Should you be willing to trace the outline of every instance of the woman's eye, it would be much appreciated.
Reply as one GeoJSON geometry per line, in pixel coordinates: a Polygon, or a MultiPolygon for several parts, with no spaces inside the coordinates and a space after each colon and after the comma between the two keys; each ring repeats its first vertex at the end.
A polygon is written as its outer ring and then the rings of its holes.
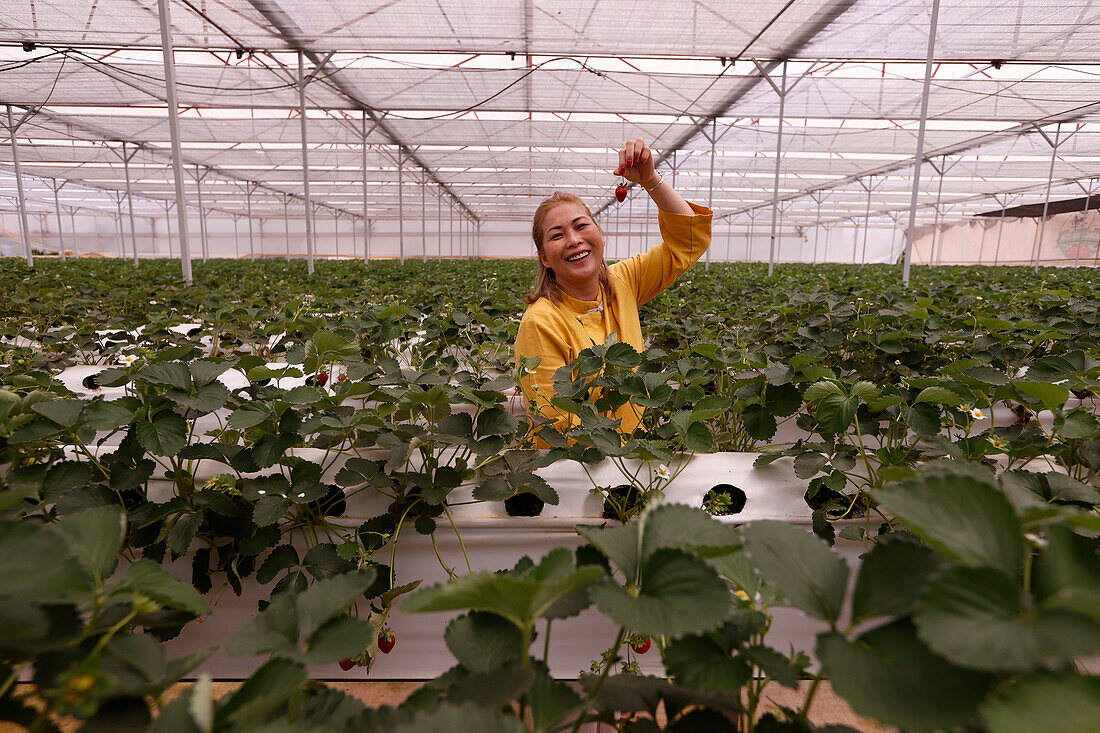
{"type": "Polygon", "coordinates": [[[587,227],[587,223],[579,223],[576,228],[578,229],[582,229],[587,227]]]}

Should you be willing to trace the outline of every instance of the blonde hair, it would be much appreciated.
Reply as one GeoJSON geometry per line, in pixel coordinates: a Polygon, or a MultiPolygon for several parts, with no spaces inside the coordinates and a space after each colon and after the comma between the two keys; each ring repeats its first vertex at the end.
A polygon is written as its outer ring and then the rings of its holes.
{"type": "MultiPolygon", "coordinates": [[[[543,228],[546,216],[556,206],[568,203],[576,204],[582,207],[595,226],[599,226],[587,205],[577,196],[567,192],[558,191],[541,202],[534,213],[532,231],[534,244],[539,255],[543,254],[543,228]]],[[[543,297],[560,304],[563,300],[563,293],[552,269],[545,266],[540,255],[537,259],[537,273],[533,291],[523,297],[528,306],[543,297]]],[[[614,288],[606,262],[601,262],[598,279],[608,302],[614,299],[614,288]]]]}

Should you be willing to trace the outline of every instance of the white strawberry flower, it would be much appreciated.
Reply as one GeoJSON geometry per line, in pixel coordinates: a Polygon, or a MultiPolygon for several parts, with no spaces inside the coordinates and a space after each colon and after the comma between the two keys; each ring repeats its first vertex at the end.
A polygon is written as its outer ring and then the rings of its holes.
{"type": "Polygon", "coordinates": [[[973,420],[984,420],[987,416],[981,409],[977,408],[969,409],[969,414],[973,420]]]}
{"type": "Polygon", "coordinates": [[[666,464],[660,464],[658,468],[657,475],[661,480],[667,480],[671,478],[671,474],[666,464]]]}
{"type": "Polygon", "coordinates": [[[123,354],[118,357],[119,363],[125,366],[131,365],[138,360],[138,356],[131,354],[123,354]]]}

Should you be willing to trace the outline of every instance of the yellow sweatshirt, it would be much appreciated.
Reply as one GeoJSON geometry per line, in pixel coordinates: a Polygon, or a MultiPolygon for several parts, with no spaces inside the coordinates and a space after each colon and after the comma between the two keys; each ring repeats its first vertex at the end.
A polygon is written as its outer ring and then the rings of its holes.
{"type": "MultiPolygon", "coordinates": [[[[612,265],[609,269],[616,296],[602,311],[590,312],[605,300],[602,286],[599,301],[581,301],[563,294],[564,301],[559,305],[544,297],[529,306],[522,317],[515,346],[517,365],[524,357],[541,356],[542,361],[533,374],[525,375],[520,381],[529,410],[553,419],[561,432],[580,422],[577,416],[558,410],[549,403],[553,395],[553,375],[558,368],[573,361],[583,349],[604,343],[611,333],[616,333],[619,341],[628,343],[641,352],[644,348],[638,308],[666,289],[704,253],[711,241],[712,212],[706,207],[689,204],[696,214],[690,216],[659,211],[658,221],[663,242],[648,251],[612,265]]],[[[622,419],[620,430],[625,435],[631,434],[640,421],[642,409],[627,403],[614,416],[622,419]]]]}

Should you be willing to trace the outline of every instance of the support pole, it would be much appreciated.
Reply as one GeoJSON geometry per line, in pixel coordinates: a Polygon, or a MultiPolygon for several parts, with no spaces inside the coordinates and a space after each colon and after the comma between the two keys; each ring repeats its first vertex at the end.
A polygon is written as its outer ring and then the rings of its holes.
{"type": "Polygon", "coordinates": [[[195,164],[195,173],[198,209],[199,217],[202,254],[202,261],[206,263],[209,256],[209,247],[207,234],[206,221],[204,210],[202,202],[201,187],[202,176],[199,165],[195,164]]]}
{"type": "Polygon", "coordinates": [[[179,227],[180,255],[183,278],[188,285],[193,282],[186,215],[186,197],[184,187],[182,155],[181,149],[173,49],[168,0],[158,0],[159,20],[165,72],[165,79],[176,198],[176,210],[179,227]]]}
{"type": "Polygon", "coordinates": [[[1040,225],[1033,248],[1034,272],[1037,274],[1039,270],[1039,260],[1041,253],[1043,236],[1045,232],[1046,221],[1048,214],[1050,199],[1050,194],[1054,169],[1056,161],[1058,148],[1061,141],[1061,122],[1057,124],[1055,140],[1052,146],[1052,152],[1049,170],[1042,216],[1040,221],[1040,225]]]}
{"type": "Polygon", "coordinates": [[[437,198],[437,261],[441,262],[443,257],[442,236],[442,220],[441,211],[443,194],[442,190],[439,190],[437,198]]]}
{"type": "MultiPolygon", "coordinates": [[[[716,152],[716,141],[717,137],[716,130],[716,118],[713,118],[710,139],[711,144],[708,189],[708,208],[713,210],[714,171],[716,152]]],[[[709,269],[711,260],[710,253],[710,249],[708,246],[706,256],[705,269],[709,269]]]]}
{"type": "Polygon", "coordinates": [[[33,255],[30,240],[30,235],[19,155],[19,149],[17,139],[17,128],[13,121],[11,105],[7,105],[7,113],[10,143],[12,151],[17,188],[17,197],[21,237],[23,241],[27,268],[33,268],[33,255]]]}
{"type": "Polygon", "coordinates": [[[300,131],[302,155],[303,177],[303,188],[305,207],[305,227],[307,254],[307,273],[311,276],[314,272],[314,251],[315,247],[309,182],[310,178],[308,149],[306,99],[305,94],[306,81],[304,75],[304,51],[298,51],[298,82],[300,121],[300,131]]]}
{"type": "Polygon", "coordinates": [[[248,229],[249,233],[250,257],[250,261],[255,261],[255,252],[253,230],[252,205],[251,206],[252,196],[253,184],[249,183],[246,191],[247,213],[249,225],[248,229]]]}
{"type": "Polygon", "coordinates": [[[908,285],[910,277],[913,236],[915,230],[916,212],[920,180],[920,170],[924,155],[924,146],[931,78],[940,0],[933,0],[931,12],[926,59],[916,153],[915,153],[909,223],[903,260],[903,284],[908,285]]]}
{"type": "Polygon", "coordinates": [[[787,62],[784,60],[782,68],[782,80],[779,92],[780,101],[779,116],[777,130],[777,145],[772,207],[772,214],[768,276],[773,275],[776,250],[776,230],[779,207],[778,200],[782,151],[782,138],[785,110],[787,71],[787,62]]]}
{"type": "Polygon", "coordinates": [[[340,255],[339,244],[339,210],[334,208],[334,228],[335,250],[335,258],[339,259],[340,255]]]}
{"type": "Polygon", "coordinates": [[[70,207],[69,211],[71,227],[71,236],[73,245],[74,257],[75,259],[79,259],[78,239],[76,235],[75,216],[75,209],[70,207]]]}
{"type": "Polygon", "coordinates": [[[239,243],[238,224],[239,216],[235,214],[232,216],[233,222],[234,244],[235,252],[235,256],[238,260],[240,256],[239,249],[239,243]]]}
{"type": "Polygon", "coordinates": [[[931,266],[937,263],[938,258],[937,253],[937,242],[942,243],[942,238],[940,232],[942,192],[944,177],[947,170],[947,161],[945,155],[941,160],[939,172],[939,180],[935,205],[935,210],[933,223],[932,238],[928,265],[931,266]]]}
{"type": "Polygon", "coordinates": [[[58,231],[58,238],[60,258],[62,262],[66,262],[66,255],[62,228],[61,211],[59,200],[59,190],[65,183],[59,185],[55,178],[52,186],[55,202],[55,209],[58,231]]]}
{"type": "Polygon", "coordinates": [[[119,251],[119,256],[120,260],[125,260],[126,255],[125,250],[125,238],[124,229],[122,221],[123,217],[121,204],[122,198],[121,193],[116,196],[117,218],[116,217],[119,251]]]}
{"type": "Polygon", "coordinates": [[[815,235],[812,262],[811,264],[816,264],[817,260],[818,246],[821,224],[821,218],[820,213],[821,209],[822,197],[819,192],[815,197],[817,202],[815,221],[815,235]]]}
{"type": "Polygon", "coordinates": [[[404,153],[403,149],[399,145],[398,154],[398,211],[399,233],[399,248],[400,262],[403,266],[405,260],[404,251],[404,215],[403,202],[403,167],[404,153]]]}
{"type": "Polygon", "coordinates": [[[421,196],[421,228],[422,250],[422,259],[427,260],[426,231],[426,198],[427,172],[425,171],[420,184],[421,196]]]}
{"type": "Polygon", "coordinates": [[[136,230],[133,205],[133,200],[129,162],[131,155],[127,149],[127,142],[123,141],[123,156],[127,195],[131,236],[133,252],[133,261],[135,265],[138,263],[138,252],[136,230]]]}
{"type": "Polygon", "coordinates": [[[290,242],[289,219],[289,213],[288,209],[290,196],[286,195],[283,199],[284,209],[284,224],[285,246],[286,255],[285,260],[290,261],[290,242]]]}
{"type": "Polygon", "coordinates": [[[999,265],[999,256],[1007,207],[1007,198],[1006,196],[1005,205],[1002,205],[1002,210],[999,222],[998,235],[994,260],[994,266],[999,265]]]}
{"type": "Polygon", "coordinates": [[[367,171],[367,112],[363,109],[362,116],[362,172],[363,194],[362,198],[364,233],[364,262],[369,261],[369,224],[367,171]]]}
{"type": "Polygon", "coordinates": [[[871,203],[873,186],[873,182],[868,182],[865,186],[867,190],[867,199],[865,213],[863,237],[862,248],[860,262],[862,264],[866,264],[866,252],[869,224],[869,214],[871,203]]]}
{"type": "Polygon", "coordinates": [[[451,260],[455,259],[455,242],[454,219],[454,207],[453,203],[449,203],[449,253],[451,260]]]}
{"type": "MultiPolygon", "coordinates": [[[[1092,189],[1094,181],[1090,179],[1087,191],[1083,215],[1082,228],[1087,232],[1087,219],[1092,189]]],[[[1074,268],[1078,267],[1080,263],[1080,254],[1082,247],[1080,243],[1075,247],[1074,268]]]]}

